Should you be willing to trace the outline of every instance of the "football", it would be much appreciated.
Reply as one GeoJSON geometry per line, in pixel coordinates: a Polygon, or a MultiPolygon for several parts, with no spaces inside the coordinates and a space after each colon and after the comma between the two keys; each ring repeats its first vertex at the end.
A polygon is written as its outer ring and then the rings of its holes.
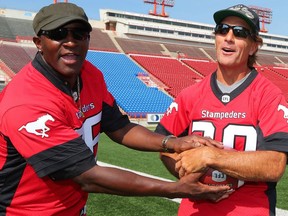
{"type": "Polygon", "coordinates": [[[240,187],[244,184],[244,181],[239,180],[236,178],[226,175],[226,174],[214,169],[210,168],[208,168],[208,169],[200,178],[200,182],[204,184],[207,184],[213,186],[221,186],[226,185],[230,186],[230,189],[236,189],[240,187]]]}

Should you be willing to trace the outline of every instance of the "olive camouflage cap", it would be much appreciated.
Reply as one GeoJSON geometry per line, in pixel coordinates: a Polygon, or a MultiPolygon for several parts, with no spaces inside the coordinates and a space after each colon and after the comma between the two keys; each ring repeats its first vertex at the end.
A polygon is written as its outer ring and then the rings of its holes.
{"type": "Polygon", "coordinates": [[[260,30],[259,21],[259,17],[257,13],[252,9],[242,4],[238,4],[238,5],[233,6],[223,10],[220,10],[214,13],[214,16],[213,16],[216,23],[216,24],[220,24],[222,20],[229,16],[236,16],[242,18],[250,26],[252,31],[257,34],[258,34],[260,30]]]}

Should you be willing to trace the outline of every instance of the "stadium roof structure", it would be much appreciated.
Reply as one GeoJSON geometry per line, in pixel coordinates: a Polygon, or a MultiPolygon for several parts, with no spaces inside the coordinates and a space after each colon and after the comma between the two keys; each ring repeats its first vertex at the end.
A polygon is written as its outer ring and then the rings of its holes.
{"type": "MultiPolygon", "coordinates": [[[[100,16],[100,20],[90,20],[91,25],[99,29],[99,25],[107,31],[112,31],[119,37],[139,39],[160,42],[173,42],[190,45],[197,44],[203,46],[214,46],[214,34],[213,36],[214,25],[184,20],[175,19],[168,17],[155,16],[146,14],[141,14],[110,9],[100,9],[99,12],[100,16]]],[[[263,39],[264,43],[260,50],[266,52],[275,52],[288,54],[288,37],[284,36],[260,32],[260,34],[263,39]]],[[[28,11],[23,11],[0,8],[1,18],[12,18],[28,20],[32,21],[36,13],[28,11]]]]}
{"type": "MultiPolygon", "coordinates": [[[[213,31],[215,26],[203,23],[201,23],[164,17],[159,17],[150,15],[134,13],[109,9],[100,9],[100,21],[104,22],[106,26],[106,30],[111,30],[116,32],[119,36],[136,37],[141,39],[148,38],[156,40],[172,40],[205,44],[210,45],[214,44],[214,38],[213,31]]],[[[263,39],[264,43],[260,50],[271,52],[279,52],[288,53],[288,37],[286,36],[277,35],[260,32],[260,34],[263,39]]]]}

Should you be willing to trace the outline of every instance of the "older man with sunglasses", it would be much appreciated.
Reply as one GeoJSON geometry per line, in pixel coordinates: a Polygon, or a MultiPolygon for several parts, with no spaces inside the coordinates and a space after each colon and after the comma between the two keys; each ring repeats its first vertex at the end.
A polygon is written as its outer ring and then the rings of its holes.
{"type": "MultiPolygon", "coordinates": [[[[0,192],[0,215],[50,216],[54,215],[73,216],[86,214],[86,203],[89,192],[133,196],[188,197],[192,198],[209,197],[214,200],[226,195],[229,186],[218,187],[198,186],[199,174],[191,174],[176,182],[163,181],[138,175],[134,173],[118,169],[98,166],[95,160],[100,132],[104,132],[114,141],[134,149],[145,151],[160,151],[179,152],[195,147],[200,144],[221,147],[220,143],[203,137],[194,135],[176,139],[157,134],[139,125],[131,123],[126,115],[122,115],[112,95],[108,92],[101,72],[85,59],[88,50],[90,33],[92,28],[83,9],[71,3],[57,3],[42,8],[36,15],[33,21],[33,25],[36,35],[33,40],[39,51],[32,62],[28,63],[13,79],[0,95],[0,192]]],[[[112,151],[110,156],[117,157],[112,151]]]]}
{"type": "Polygon", "coordinates": [[[213,15],[216,23],[215,32],[215,43],[217,62],[218,66],[216,71],[205,78],[200,82],[182,91],[177,97],[173,103],[178,108],[163,117],[156,130],[159,134],[181,136],[191,134],[196,134],[209,137],[222,142],[226,148],[222,149],[204,146],[186,151],[180,154],[174,154],[162,153],[161,157],[167,168],[177,177],[182,177],[190,173],[205,172],[209,167],[243,181],[244,185],[236,189],[227,198],[212,202],[206,199],[183,199],[179,209],[179,216],[211,216],[245,216],[275,216],[276,200],[276,186],[284,172],[287,163],[288,141],[288,125],[285,113],[288,109],[288,105],[280,89],[264,77],[261,72],[257,72],[253,66],[256,62],[256,54],[263,41],[259,35],[259,17],[253,10],[242,4],[218,11],[213,15]],[[176,163],[176,172],[174,168],[176,163]]]}

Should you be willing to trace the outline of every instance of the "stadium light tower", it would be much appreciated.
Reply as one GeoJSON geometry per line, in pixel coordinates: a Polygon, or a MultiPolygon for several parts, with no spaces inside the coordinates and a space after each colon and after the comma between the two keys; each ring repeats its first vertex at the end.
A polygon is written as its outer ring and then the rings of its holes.
{"type": "Polygon", "coordinates": [[[165,17],[169,17],[169,16],[165,11],[165,7],[173,7],[174,5],[174,0],[144,0],[144,4],[145,3],[153,4],[154,6],[154,10],[149,12],[150,15],[165,17]],[[161,5],[162,6],[162,10],[160,14],[157,13],[157,5],[161,5]]]}
{"type": "Polygon", "coordinates": [[[259,17],[259,21],[262,23],[262,27],[261,27],[260,31],[266,33],[268,32],[267,28],[266,30],[264,24],[270,24],[272,21],[272,10],[268,8],[263,8],[255,6],[248,6],[250,7],[257,13],[259,17]]]}
{"type": "MultiPolygon", "coordinates": [[[[58,0],[54,0],[54,4],[58,2],[58,0]]],[[[69,0],[64,0],[65,3],[69,2],[67,1],[69,0]]]]}

